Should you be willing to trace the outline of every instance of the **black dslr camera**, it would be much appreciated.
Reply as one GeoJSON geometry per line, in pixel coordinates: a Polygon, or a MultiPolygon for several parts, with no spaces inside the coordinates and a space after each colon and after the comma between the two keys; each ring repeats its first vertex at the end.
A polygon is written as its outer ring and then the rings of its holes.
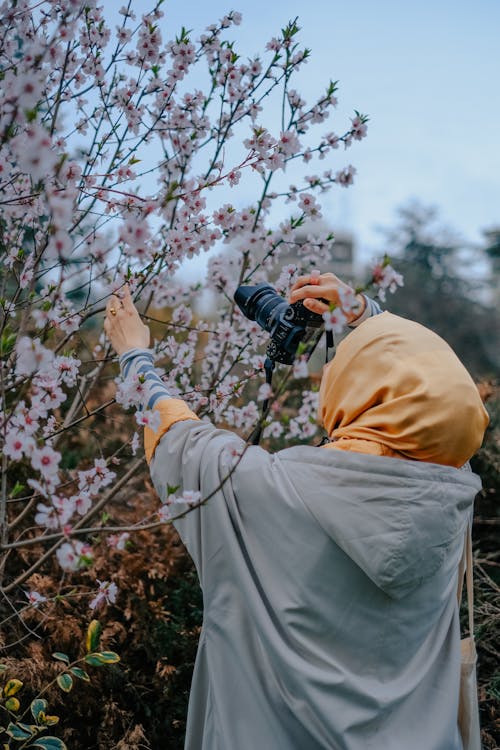
{"type": "Polygon", "coordinates": [[[307,328],[320,328],[324,322],[322,316],[312,312],[305,308],[302,301],[290,304],[283,299],[270,284],[263,282],[254,286],[239,286],[235,293],[234,298],[240,309],[247,318],[255,321],[270,334],[271,338],[266,353],[270,360],[286,364],[293,364],[298,345],[306,336],[307,328]]]}

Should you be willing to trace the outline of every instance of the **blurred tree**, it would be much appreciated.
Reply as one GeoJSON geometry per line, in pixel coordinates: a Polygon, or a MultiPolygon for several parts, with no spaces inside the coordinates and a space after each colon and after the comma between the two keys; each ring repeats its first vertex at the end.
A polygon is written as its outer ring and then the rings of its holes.
{"type": "Polygon", "coordinates": [[[486,252],[489,257],[492,270],[492,274],[494,279],[494,303],[498,309],[500,301],[500,226],[497,226],[482,232],[486,241],[486,252]]]}
{"type": "MultiPolygon", "coordinates": [[[[500,314],[495,303],[495,271],[492,263],[487,262],[487,253],[494,259],[488,248],[474,248],[472,255],[469,247],[453,233],[436,225],[436,209],[413,202],[398,210],[399,223],[394,230],[383,230],[395,268],[404,275],[405,285],[388,300],[387,307],[392,312],[419,322],[435,331],[447,341],[475,377],[490,377],[499,372],[499,349],[500,314]]],[[[496,251],[498,256],[500,231],[496,237],[496,251]]]]}

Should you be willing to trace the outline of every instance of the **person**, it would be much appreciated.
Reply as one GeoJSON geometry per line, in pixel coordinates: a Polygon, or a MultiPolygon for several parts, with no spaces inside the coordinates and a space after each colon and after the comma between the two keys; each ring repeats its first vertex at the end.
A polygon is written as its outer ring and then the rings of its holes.
{"type": "MultiPolygon", "coordinates": [[[[201,493],[202,502],[194,509],[181,504],[175,525],[197,569],[203,595],[204,615],[189,701],[185,750],[463,750],[457,723],[460,662],[460,637],[457,599],[458,571],[466,530],[481,481],[466,465],[481,443],[488,419],[476,386],[449,346],[436,334],[416,323],[379,310],[366,298],[361,298],[363,308],[321,376],[319,415],[331,441],[323,447],[296,445],[272,454],[196,416],[181,399],[172,399],[154,370],[148,330],[140,320],[127,289],[121,301],[116,296],[108,303],[105,330],[119,356],[123,374],[142,373],[145,381],[145,407],[159,411],[162,423],[156,432],[145,428],[145,448],[153,483],[162,501],[171,485],[179,492],[201,493]]],[[[342,283],[332,273],[300,278],[291,291],[290,302],[302,299],[308,308],[321,313],[322,298],[337,303],[342,283]]]]}

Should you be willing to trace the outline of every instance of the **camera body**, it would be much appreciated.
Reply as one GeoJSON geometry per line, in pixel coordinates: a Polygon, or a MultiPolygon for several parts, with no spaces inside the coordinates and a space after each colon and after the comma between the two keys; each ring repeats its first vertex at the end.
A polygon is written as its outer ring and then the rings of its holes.
{"type": "Polygon", "coordinates": [[[235,293],[234,298],[240,309],[247,318],[255,321],[270,334],[271,339],[266,352],[269,359],[285,364],[293,364],[299,343],[304,339],[308,328],[320,328],[324,322],[322,316],[312,312],[305,308],[302,301],[290,304],[283,299],[270,284],[263,282],[254,286],[239,286],[235,293]]]}

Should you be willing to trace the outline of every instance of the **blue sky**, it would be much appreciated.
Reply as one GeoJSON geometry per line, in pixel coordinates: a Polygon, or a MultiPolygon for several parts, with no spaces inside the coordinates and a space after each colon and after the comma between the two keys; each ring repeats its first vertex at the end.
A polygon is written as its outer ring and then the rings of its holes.
{"type": "Polygon", "coordinates": [[[358,170],[355,185],[348,190],[333,189],[323,201],[324,211],[335,229],[348,229],[354,232],[362,258],[372,255],[382,244],[375,227],[395,225],[395,208],[413,198],[439,207],[442,220],[469,241],[479,242],[481,229],[500,225],[500,57],[498,46],[500,23],[500,2],[496,0],[423,0],[416,2],[389,0],[358,0],[352,3],[335,0],[273,0],[235,0],[234,4],[220,0],[175,2],[166,0],[162,22],[164,38],[171,38],[182,24],[197,33],[233,8],[243,13],[243,25],[229,33],[238,40],[238,50],[247,55],[263,51],[266,43],[290,18],[299,17],[301,44],[312,48],[312,56],[298,78],[300,92],[310,101],[320,94],[329,79],[339,80],[339,107],[329,129],[342,130],[354,108],[370,115],[368,137],[344,155],[340,149],[331,163],[321,162],[321,168],[338,168],[351,161],[358,170]]]}

